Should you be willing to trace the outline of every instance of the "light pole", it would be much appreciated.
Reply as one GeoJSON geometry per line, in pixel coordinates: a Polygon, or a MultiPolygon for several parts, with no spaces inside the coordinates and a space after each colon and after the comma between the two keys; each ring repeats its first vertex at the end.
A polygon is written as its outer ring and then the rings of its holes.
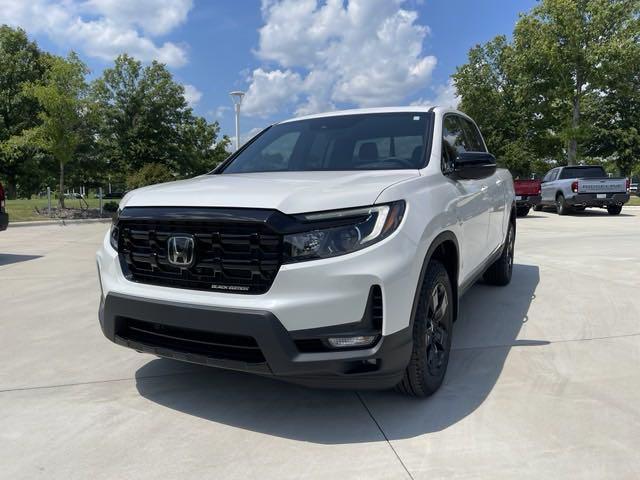
{"type": "Polygon", "coordinates": [[[240,147],[240,127],[239,123],[240,117],[240,109],[243,98],[245,93],[241,91],[231,91],[230,95],[235,108],[235,125],[236,135],[235,142],[236,152],[240,147]]]}

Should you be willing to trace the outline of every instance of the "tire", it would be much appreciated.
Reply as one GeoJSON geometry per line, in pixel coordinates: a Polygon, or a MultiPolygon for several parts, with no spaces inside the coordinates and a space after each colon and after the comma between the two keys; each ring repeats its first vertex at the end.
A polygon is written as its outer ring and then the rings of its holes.
{"type": "Polygon", "coordinates": [[[533,207],[534,212],[535,211],[538,212],[543,210],[543,206],[542,204],[538,204],[533,207]]]}
{"type": "Polygon", "coordinates": [[[607,212],[608,210],[609,215],[617,215],[621,213],[622,207],[623,206],[613,205],[607,207],[607,212]]]}
{"type": "Polygon", "coordinates": [[[515,241],[515,227],[514,223],[510,223],[509,228],[501,256],[490,266],[484,274],[484,280],[491,285],[502,286],[509,284],[512,276],[515,241]]]}
{"type": "Polygon", "coordinates": [[[570,208],[566,203],[564,195],[561,193],[559,193],[556,198],[556,208],[558,215],[566,215],[570,212],[570,208]]]}
{"type": "Polygon", "coordinates": [[[419,301],[413,319],[413,349],[411,357],[403,378],[396,388],[400,393],[417,397],[428,397],[437,391],[443,382],[448,363],[451,346],[454,298],[449,276],[442,263],[433,259],[429,264],[420,288],[419,301]]]}
{"type": "Polygon", "coordinates": [[[517,208],[516,214],[518,215],[516,216],[522,217],[526,216],[529,213],[530,207],[519,207],[521,208],[517,208]]]}

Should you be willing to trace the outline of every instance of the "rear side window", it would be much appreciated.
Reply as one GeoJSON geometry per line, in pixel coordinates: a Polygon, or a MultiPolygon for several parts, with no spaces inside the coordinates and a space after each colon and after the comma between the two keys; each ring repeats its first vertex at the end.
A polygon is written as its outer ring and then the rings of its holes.
{"type": "Polygon", "coordinates": [[[560,175],[560,179],[585,178],[600,178],[607,177],[606,173],[603,168],[598,166],[592,167],[564,167],[560,175]]]}
{"type": "Polygon", "coordinates": [[[550,182],[555,180],[557,176],[559,170],[555,169],[550,170],[545,176],[543,180],[545,182],[550,182]]]}

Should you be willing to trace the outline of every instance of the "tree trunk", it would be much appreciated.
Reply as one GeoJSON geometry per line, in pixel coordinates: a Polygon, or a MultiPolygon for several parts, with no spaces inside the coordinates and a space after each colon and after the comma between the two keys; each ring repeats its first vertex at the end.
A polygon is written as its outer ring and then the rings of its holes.
{"type": "Polygon", "coordinates": [[[60,167],[59,188],[59,194],[58,203],[60,208],[63,209],[65,208],[64,199],[64,163],[60,162],[60,167]]]}
{"type": "MultiPolygon", "coordinates": [[[[572,131],[568,146],[568,165],[575,165],[577,156],[577,130],[579,126],[580,122],[580,96],[577,92],[573,100],[573,107],[571,127],[572,131]]],[[[581,89],[580,85],[578,87],[578,93],[581,89]]]]}
{"type": "Polygon", "coordinates": [[[6,198],[10,200],[16,199],[17,196],[16,177],[15,175],[7,175],[6,194],[6,198]]]}

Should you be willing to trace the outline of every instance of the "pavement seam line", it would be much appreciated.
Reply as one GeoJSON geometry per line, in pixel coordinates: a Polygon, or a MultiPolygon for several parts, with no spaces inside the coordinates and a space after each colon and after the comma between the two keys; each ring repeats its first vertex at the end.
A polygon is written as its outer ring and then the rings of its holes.
{"type": "Polygon", "coordinates": [[[120,382],[141,379],[149,379],[183,375],[194,374],[199,372],[190,372],[187,371],[183,372],[179,372],[162,374],[136,377],[130,377],[111,379],[90,381],[51,385],[23,387],[0,389],[0,393],[5,393],[17,391],[26,391],[44,389],[48,389],[70,387],[88,385],[110,383],[120,382]]]}
{"type": "Polygon", "coordinates": [[[400,457],[383,430],[378,422],[364,401],[359,392],[354,392],[367,412],[372,420],[375,424],[385,440],[404,469],[410,479],[414,480],[413,476],[410,472],[405,464],[400,457]]]}

